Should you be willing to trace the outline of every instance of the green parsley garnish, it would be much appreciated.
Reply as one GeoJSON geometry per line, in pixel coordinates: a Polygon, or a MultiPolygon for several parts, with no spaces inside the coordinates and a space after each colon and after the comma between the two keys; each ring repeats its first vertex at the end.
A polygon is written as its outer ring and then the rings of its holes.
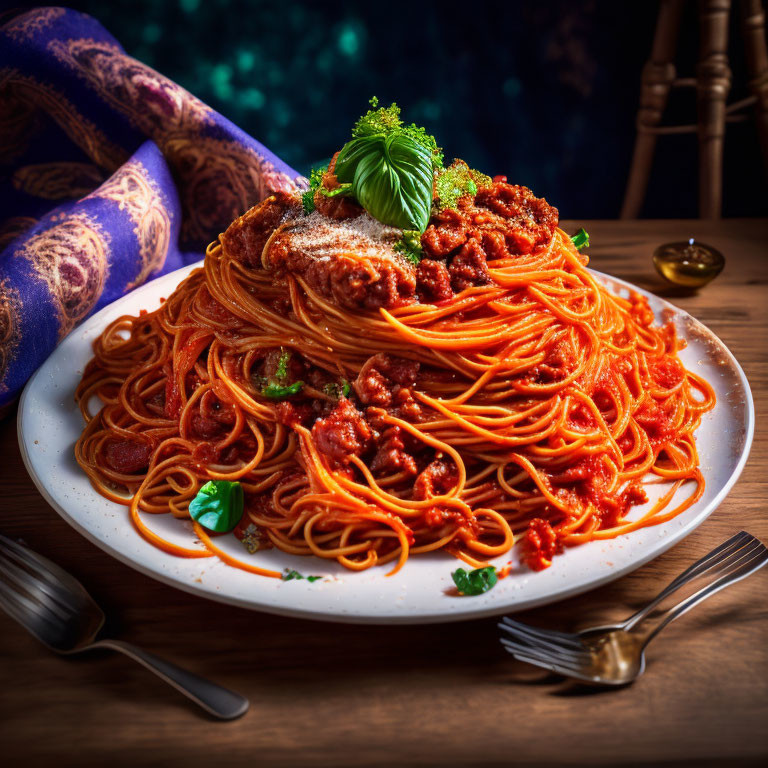
{"type": "Polygon", "coordinates": [[[298,393],[304,385],[304,381],[297,381],[290,384],[286,383],[288,373],[286,368],[291,357],[291,352],[281,348],[281,354],[278,360],[274,375],[265,381],[262,378],[261,394],[265,397],[272,399],[283,399],[289,397],[298,393]]]}
{"type": "Polygon", "coordinates": [[[302,196],[302,201],[304,212],[308,214],[315,210],[314,196],[316,191],[321,185],[323,176],[327,170],[327,166],[324,167],[314,168],[310,171],[309,188],[302,196]]]}
{"type": "Polygon", "coordinates": [[[267,384],[262,390],[262,395],[271,399],[283,399],[299,393],[304,385],[304,381],[297,381],[287,386],[275,384],[267,384]]]}
{"type": "Polygon", "coordinates": [[[303,576],[299,571],[286,569],[280,578],[285,581],[306,579],[307,581],[312,582],[324,578],[321,576],[303,576]]]}
{"type": "Polygon", "coordinates": [[[339,400],[342,397],[347,397],[351,388],[349,382],[343,378],[340,383],[333,382],[327,383],[322,390],[329,396],[339,400]]]}
{"type": "Polygon", "coordinates": [[[575,247],[580,250],[585,247],[589,247],[590,242],[589,235],[584,228],[580,228],[578,232],[572,237],[572,241],[575,247]]]}
{"type": "Polygon", "coordinates": [[[204,484],[189,505],[190,516],[203,527],[211,531],[220,533],[232,531],[242,518],[244,507],[244,496],[242,487],[239,482],[234,482],[219,480],[213,480],[204,484]]]}
{"type": "Polygon", "coordinates": [[[435,183],[435,190],[438,209],[456,208],[459,199],[467,195],[476,195],[479,187],[489,187],[492,183],[491,178],[475,170],[471,169],[462,161],[456,160],[452,165],[438,174],[435,183]]]}
{"type": "Polygon", "coordinates": [[[452,578],[458,590],[462,595],[469,596],[475,596],[488,591],[497,583],[498,579],[494,565],[473,570],[469,572],[462,568],[458,569],[452,573],[452,578]]]}
{"type": "Polygon", "coordinates": [[[414,230],[404,230],[403,235],[401,240],[397,241],[393,247],[395,251],[400,253],[413,264],[417,265],[421,259],[422,254],[421,237],[421,232],[414,230]]]}
{"type": "Polygon", "coordinates": [[[275,372],[275,378],[280,381],[284,380],[287,375],[287,365],[291,357],[291,351],[281,349],[281,354],[275,372]]]}
{"type": "Polygon", "coordinates": [[[401,110],[394,102],[388,107],[378,107],[378,98],[374,96],[369,101],[372,108],[362,117],[356,123],[352,131],[353,139],[371,135],[382,134],[387,135],[394,132],[402,133],[409,136],[430,152],[436,170],[443,166],[443,156],[441,148],[437,146],[435,137],[426,133],[425,129],[414,124],[406,126],[400,117],[401,110]]]}

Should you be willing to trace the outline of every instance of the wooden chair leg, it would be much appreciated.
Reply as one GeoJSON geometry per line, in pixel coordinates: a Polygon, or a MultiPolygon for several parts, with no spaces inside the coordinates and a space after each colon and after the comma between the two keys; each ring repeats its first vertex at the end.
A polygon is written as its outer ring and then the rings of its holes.
{"type": "Polygon", "coordinates": [[[756,105],[756,118],[758,133],[767,175],[768,173],[768,47],[766,43],[766,19],[761,0],[742,0],[740,7],[748,75],[750,88],[757,100],[756,105]]]}
{"type": "Polygon", "coordinates": [[[700,30],[700,53],[697,71],[697,96],[699,148],[699,214],[701,218],[715,219],[720,218],[722,206],[722,183],[723,151],[725,132],[726,103],[731,81],[731,73],[728,63],[727,52],[730,0],[701,0],[699,16],[700,30]]]}
{"type": "Polygon", "coordinates": [[[655,130],[659,124],[668,100],[670,89],[676,76],[674,58],[684,0],[662,0],[656,27],[650,59],[646,63],[642,71],[640,102],[637,120],[637,135],[623,204],[620,215],[622,219],[635,218],[639,215],[647,188],[656,142],[655,130]]]}

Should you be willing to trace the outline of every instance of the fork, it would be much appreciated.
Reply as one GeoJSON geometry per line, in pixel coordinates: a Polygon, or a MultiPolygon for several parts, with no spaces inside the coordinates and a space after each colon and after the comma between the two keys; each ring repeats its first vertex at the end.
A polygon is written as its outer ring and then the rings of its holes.
{"type": "Polygon", "coordinates": [[[119,651],[132,658],[163,679],[215,717],[226,720],[234,719],[244,714],[249,706],[248,700],[236,693],[215,684],[141,649],[122,641],[96,638],[104,623],[104,614],[79,581],[51,561],[28,548],[0,534],[0,606],[51,650],[61,654],[71,654],[101,648],[119,651]]]}
{"type": "Polygon", "coordinates": [[[685,570],[645,607],[619,624],[595,627],[572,633],[536,628],[504,616],[498,626],[508,636],[499,638],[506,650],[518,659],[568,677],[598,685],[624,685],[632,682],[645,671],[645,646],[669,623],[721,589],[750,575],[768,562],[768,550],[757,538],[743,530],[685,570]],[[669,608],[654,614],[654,610],[673,593],[699,579],[701,584],[695,592],[669,608]],[[650,630],[646,629],[646,619],[658,620],[650,630]]]}

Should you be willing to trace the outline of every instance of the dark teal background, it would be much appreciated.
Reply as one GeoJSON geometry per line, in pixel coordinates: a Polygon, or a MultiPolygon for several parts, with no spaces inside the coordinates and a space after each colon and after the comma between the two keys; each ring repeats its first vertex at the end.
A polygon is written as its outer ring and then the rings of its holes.
{"type": "MultiPolygon", "coordinates": [[[[508,175],[511,181],[526,184],[556,205],[564,218],[617,217],[631,157],[641,68],[649,53],[657,9],[656,3],[597,0],[444,3],[406,2],[309,2],[222,0],[136,0],[111,2],[88,0],[68,5],[96,16],[130,53],[175,80],[247,131],[305,174],[312,163],[327,157],[348,138],[349,129],[372,95],[401,104],[405,118],[429,127],[449,157],[460,156],[487,173],[508,175]]],[[[656,216],[696,216],[697,164],[695,135],[661,138],[644,215],[656,216]]],[[[728,126],[724,207],[726,216],[768,214],[768,188],[752,121],[728,126]]],[[[690,3],[680,50],[680,75],[695,73],[696,46],[695,3],[690,3]]],[[[734,80],[733,100],[746,95],[740,38],[734,29],[731,51],[734,80]]],[[[696,119],[693,93],[677,91],[668,119],[685,123],[696,119]]]]}

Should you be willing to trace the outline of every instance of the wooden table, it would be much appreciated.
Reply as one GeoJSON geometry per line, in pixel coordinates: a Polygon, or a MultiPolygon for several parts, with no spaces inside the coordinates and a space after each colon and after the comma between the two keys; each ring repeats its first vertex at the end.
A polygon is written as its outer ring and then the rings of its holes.
{"type": "MultiPolygon", "coordinates": [[[[272,616],[210,602],[161,584],[112,559],[67,526],[37,493],[22,466],[13,413],[0,424],[2,483],[0,529],[54,559],[82,580],[110,615],[112,632],[249,696],[252,708],[243,719],[230,723],[213,722],[169,687],[127,659],[106,652],[68,660],[50,654],[13,621],[0,613],[0,760],[5,765],[151,765],[356,766],[500,766],[693,764],[698,766],[763,765],[768,753],[768,568],[722,592],[662,633],[650,648],[648,673],[628,689],[601,691],[575,687],[516,662],[501,650],[492,618],[449,625],[384,627],[338,625],[272,616]]],[[[713,329],[739,358],[751,383],[759,420],[751,457],[742,477],[720,508],[684,542],[629,576],[582,596],[519,615],[534,624],[571,628],[598,620],[618,619],[643,603],[687,565],[743,527],[768,542],[768,221],[568,222],[569,232],[583,224],[592,235],[592,266],[668,296],[713,329]],[[654,245],[693,236],[722,249],[728,264],[716,282],[695,295],[676,295],[655,276],[650,257],[654,245]]]]}

